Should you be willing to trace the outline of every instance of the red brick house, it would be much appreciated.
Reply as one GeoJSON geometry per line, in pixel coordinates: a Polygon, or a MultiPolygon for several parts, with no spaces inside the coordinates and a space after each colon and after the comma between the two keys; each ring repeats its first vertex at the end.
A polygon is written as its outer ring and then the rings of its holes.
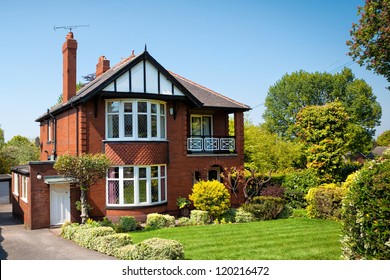
{"type": "MultiPolygon", "coordinates": [[[[77,42],[70,31],[63,46],[63,101],[35,120],[40,123],[41,161],[24,166],[13,168],[13,199],[14,213],[22,218],[29,229],[42,228],[62,223],[66,220],[76,221],[80,218],[74,205],[79,197],[79,193],[66,178],[59,177],[52,167],[55,159],[63,154],[106,153],[112,162],[112,167],[107,171],[107,178],[90,188],[88,201],[92,207],[90,216],[96,218],[107,217],[114,220],[124,215],[132,215],[141,220],[146,218],[146,214],[155,212],[175,214],[179,211],[175,200],[180,196],[188,197],[195,180],[220,179],[220,173],[223,168],[242,167],[244,163],[244,155],[243,114],[249,107],[213,91],[167,70],[154,59],[146,50],[137,56],[133,54],[113,67],[104,56],[100,57],[96,66],[96,78],[76,92],[76,58],[77,42]],[[234,136],[229,135],[229,117],[234,117],[234,136]]],[[[238,204],[237,199],[232,194],[232,204],[238,204]]]]}

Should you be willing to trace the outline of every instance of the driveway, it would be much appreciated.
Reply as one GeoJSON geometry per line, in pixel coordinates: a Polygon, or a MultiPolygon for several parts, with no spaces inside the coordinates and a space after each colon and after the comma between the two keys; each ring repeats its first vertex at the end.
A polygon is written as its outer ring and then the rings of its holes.
{"type": "Polygon", "coordinates": [[[11,204],[0,204],[0,259],[3,260],[115,260],[115,258],[102,254],[98,252],[81,247],[72,241],[64,239],[58,236],[59,229],[50,229],[28,230],[12,216],[11,204]]]}

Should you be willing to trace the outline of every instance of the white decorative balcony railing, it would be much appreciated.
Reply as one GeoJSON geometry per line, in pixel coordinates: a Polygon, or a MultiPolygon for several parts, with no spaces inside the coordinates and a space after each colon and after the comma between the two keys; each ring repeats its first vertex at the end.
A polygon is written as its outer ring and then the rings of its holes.
{"type": "Polygon", "coordinates": [[[219,137],[197,136],[192,136],[187,139],[187,149],[189,153],[235,153],[235,138],[230,136],[224,137],[219,137]]]}

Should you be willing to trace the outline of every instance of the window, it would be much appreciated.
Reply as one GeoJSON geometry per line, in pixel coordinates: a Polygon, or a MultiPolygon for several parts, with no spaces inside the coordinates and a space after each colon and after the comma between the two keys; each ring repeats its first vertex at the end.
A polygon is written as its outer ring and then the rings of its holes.
{"type": "Polygon", "coordinates": [[[118,101],[108,101],[106,108],[106,139],[141,140],[166,140],[166,111],[164,102],[144,100],[120,100],[118,101]]]}
{"type": "Polygon", "coordinates": [[[212,116],[203,115],[191,115],[191,136],[212,136],[213,134],[212,121],[212,116]]]}
{"type": "Polygon", "coordinates": [[[107,206],[124,206],[151,205],[161,203],[166,201],[166,165],[154,165],[152,166],[118,166],[109,168],[107,175],[106,191],[107,195],[107,206]]]}
{"type": "Polygon", "coordinates": [[[28,182],[28,177],[26,176],[22,176],[21,179],[22,177],[21,193],[21,198],[26,202],[27,202],[27,198],[28,182]]]}
{"type": "Polygon", "coordinates": [[[19,194],[19,175],[15,173],[13,175],[13,192],[17,197],[19,194]]]}

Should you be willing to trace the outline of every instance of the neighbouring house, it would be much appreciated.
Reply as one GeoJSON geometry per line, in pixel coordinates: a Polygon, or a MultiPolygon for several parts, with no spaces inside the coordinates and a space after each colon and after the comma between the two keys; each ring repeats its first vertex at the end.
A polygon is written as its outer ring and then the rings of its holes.
{"type": "MultiPolygon", "coordinates": [[[[13,212],[23,220],[27,228],[36,229],[59,225],[67,221],[79,221],[79,214],[74,204],[79,198],[79,191],[68,178],[59,177],[53,167],[56,158],[64,154],[79,155],[83,153],[106,153],[113,165],[107,172],[107,177],[91,187],[87,197],[91,206],[90,217],[98,219],[105,216],[115,221],[121,216],[132,215],[142,222],[148,213],[164,213],[175,214],[179,212],[176,201],[179,196],[188,197],[196,180],[221,179],[220,173],[225,168],[244,166],[244,112],[250,110],[248,106],[231,99],[165,69],[146,50],[137,56],[133,54],[112,67],[104,56],[99,57],[96,67],[96,78],[76,92],[76,58],[77,42],[70,31],[63,46],[63,102],[50,109],[36,120],[40,125],[41,161],[12,168],[13,181],[12,194],[13,212]],[[229,134],[229,117],[234,119],[234,134],[229,134]]],[[[238,205],[243,195],[239,193],[238,198],[232,194],[232,205],[238,205]]]]}

